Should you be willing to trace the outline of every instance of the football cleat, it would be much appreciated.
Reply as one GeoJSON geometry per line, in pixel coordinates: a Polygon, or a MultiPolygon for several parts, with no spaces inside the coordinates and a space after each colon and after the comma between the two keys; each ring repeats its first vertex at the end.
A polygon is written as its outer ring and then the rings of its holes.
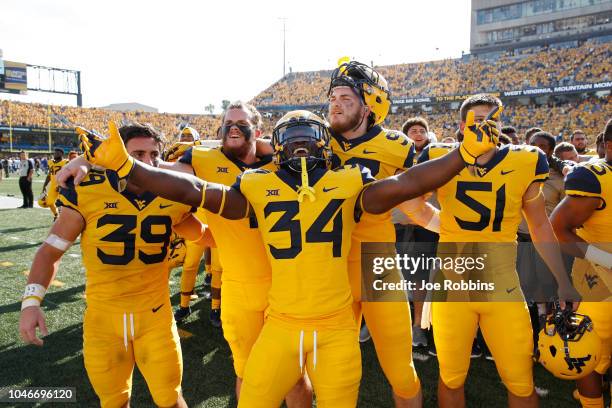
{"type": "Polygon", "coordinates": [[[572,380],[583,378],[593,371],[601,359],[601,340],[593,328],[593,323],[588,316],[572,312],[571,310],[562,310],[557,307],[549,317],[544,327],[540,332],[536,357],[541,364],[557,378],[572,380]]]}
{"type": "Polygon", "coordinates": [[[220,309],[212,309],[210,313],[210,322],[213,327],[217,328],[221,328],[222,326],[220,309]]]}
{"type": "Polygon", "coordinates": [[[340,59],[338,67],[332,73],[328,96],[334,87],[343,86],[351,87],[361,97],[364,104],[369,107],[373,115],[375,125],[382,123],[388,114],[391,103],[389,87],[385,78],[372,68],[362,63],[355,61],[346,61],[346,59],[340,59]]]}
{"type": "Polygon", "coordinates": [[[189,306],[187,307],[180,307],[176,310],[174,314],[174,318],[177,323],[180,323],[185,319],[191,314],[191,310],[189,306]]]}

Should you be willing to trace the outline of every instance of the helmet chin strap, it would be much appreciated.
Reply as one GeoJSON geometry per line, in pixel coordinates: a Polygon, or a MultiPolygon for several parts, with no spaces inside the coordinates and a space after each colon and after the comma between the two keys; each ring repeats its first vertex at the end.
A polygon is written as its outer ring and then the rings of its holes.
{"type": "Polygon", "coordinates": [[[308,196],[311,203],[315,200],[315,191],[313,187],[309,186],[307,163],[306,157],[301,157],[301,177],[302,185],[298,189],[298,202],[303,202],[304,196],[308,196]]]}
{"type": "MultiPolygon", "coordinates": [[[[362,113],[361,118],[361,119],[357,125],[352,129],[351,128],[351,132],[355,132],[362,124],[365,118],[365,117],[362,113]]],[[[362,100],[361,102],[362,108],[366,106],[365,105],[362,100]]]]}

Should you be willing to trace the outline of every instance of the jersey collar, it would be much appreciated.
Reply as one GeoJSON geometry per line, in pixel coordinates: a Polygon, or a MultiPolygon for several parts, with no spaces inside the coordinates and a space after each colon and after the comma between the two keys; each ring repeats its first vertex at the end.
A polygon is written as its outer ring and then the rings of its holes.
{"type": "MultiPolygon", "coordinates": [[[[301,175],[297,173],[286,170],[282,168],[275,172],[277,177],[290,187],[297,192],[301,184],[301,175]]],[[[308,173],[308,178],[309,186],[312,187],[319,181],[328,170],[318,167],[308,173]]]]}
{"type": "Polygon", "coordinates": [[[271,162],[273,158],[273,155],[266,155],[258,158],[259,160],[250,165],[245,163],[239,159],[228,156],[221,147],[220,152],[229,160],[233,163],[242,171],[249,169],[254,169],[262,167],[267,164],[271,162]]]}
{"type": "Polygon", "coordinates": [[[499,147],[496,153],[486,164],[482,165],[478,165],[478,172],[481,177],[488,173],[508,155],[509,151],[509,145],[499,147]]]}
{"type": "Polygon", "coordinates": [[[107,170],[106,175],[111,187],[128,200],[134,207],[140,211],[147,207],[158,196],[150,192],[146,191],[142,194],[138,195],[126,189],[120,192],[118,188],[119,180],[117,174],[113,171],[107,170]]]}
{"type": "Polygon", "coordinates": [[[339,144],[343,151],[349,150],[359,145],[372,139],[380,133],[383,129],[378,125],[376,125],[371,128],[363,135],[353,139],[348,139],[341,135],[331,131],[331,135],[339,144]]]}

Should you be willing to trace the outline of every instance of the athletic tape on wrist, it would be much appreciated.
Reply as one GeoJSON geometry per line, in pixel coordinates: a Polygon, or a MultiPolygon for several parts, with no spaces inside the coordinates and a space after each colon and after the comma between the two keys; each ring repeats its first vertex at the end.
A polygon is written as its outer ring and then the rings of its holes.
{"type": "Polygon", "coordinates": [[[39,306],[41,303],[46,293],[46,288],[42,285],[33,283],[26,285],[22,299],[22,305],[21,310],[27,307],[32,306],[39,306]]]}

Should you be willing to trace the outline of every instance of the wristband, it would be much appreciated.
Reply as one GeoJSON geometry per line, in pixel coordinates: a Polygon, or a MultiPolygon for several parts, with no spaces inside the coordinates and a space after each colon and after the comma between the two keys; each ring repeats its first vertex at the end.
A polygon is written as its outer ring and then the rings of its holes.
{"type": "Polygon", "coordinates": [[[594,263],[605,267],[609,269],[612,268],[612,254],[605,251],[593,245],[588,245],[584,258],[594,263]]]}
{"type": "Polygon", "coordinates": [[[24,294],[22,298],[22,302],[21,311],[27,307],[32,306],[40,306],[41,303],[46,293],[46,288],[42,285],[33,283],[31,284],[27,284],[25,288],[24,294]]]}

